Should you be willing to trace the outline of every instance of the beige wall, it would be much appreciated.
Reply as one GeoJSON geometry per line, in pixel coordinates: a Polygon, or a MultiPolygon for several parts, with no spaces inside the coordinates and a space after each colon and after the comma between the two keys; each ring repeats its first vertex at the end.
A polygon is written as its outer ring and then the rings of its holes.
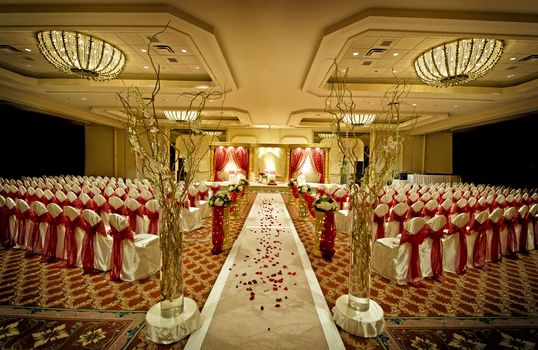
{"type": "Polygon", "coordinates": [[[227,141],[237,143],[263,143],[286,144],[304,144],[313,143],[313,133],[312,129],[303,128],[299,129],[267,129],[245,128],[229,128],[227,131],[227,141]]]}
{"type": "Polygon", "coordinates": [[[413,173],[420,173],[424,172],[424,153],[425,135],[420,135],[418,136],[404,136],[401,155],[400,160],[400,172],[413,173]]]}
{"type": "Polygon", "coordinates": [[[136,169],[134,157],[130,150],[125,130],[121,130],[106,126],[87,125],[85,128],[85,175],[90,175],[111,176],[127,178],[132,178],[136,177],[136,169]]]}
{"type": "Polygon", "coordinates": [[[452,174],[452,133],[446,132],[442,133],[426,134],[425,161],[425,173],[452,174]]]}

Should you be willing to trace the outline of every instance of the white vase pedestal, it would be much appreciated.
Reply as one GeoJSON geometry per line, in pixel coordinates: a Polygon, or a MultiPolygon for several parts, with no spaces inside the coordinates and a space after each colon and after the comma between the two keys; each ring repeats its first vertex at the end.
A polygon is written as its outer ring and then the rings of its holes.
{"type": "Polygon", "coordinates": [[[162,344],[169,344],[174,343],[186,337],[201,326],[201,319],[199,310],[195,301],[189,298],[184,298],[184,310],[180,315],[169,318],[165,318],[161,316],[161,304],[160,302],[150,308],[146,315],[146,331],[148,339],[155,343],[162,344]]]}
{"type": "Polygon", "coordinates": [[[365,338],[376,337],[385,331],[385,323],[383,310],[376,302],[370,299],[368,311],[360,312],[348,306],[348,295],[342,295],[337,300],[335,305],[332,310],[335,323],[348,333],[365,338]]]}

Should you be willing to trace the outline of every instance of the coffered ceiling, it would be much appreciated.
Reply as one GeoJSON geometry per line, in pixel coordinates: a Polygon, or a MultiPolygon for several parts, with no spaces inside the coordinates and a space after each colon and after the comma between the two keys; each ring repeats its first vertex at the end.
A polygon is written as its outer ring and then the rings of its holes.
{"type": "MultiPolygon", "coordinates": [[[[330,118],[324,111],[325,100],[329,92],[334,59],[346,78],[360,112],[377,113],[387,108],[383,95],[397,82],[405,82],[409,89],[401,103],[401,129],[415,135],[492,122],[538,110],[538,6],[535,1],[469,1],[457,0],[440,4],[420,0],[400,1],[305,0],[291,1],[260,1],[232,0],[224,2],[205,0],[169,0],[157,5],[148,0],[113,0],[104,5],[92,0],[72,6],[72,1],[58,0],[50,3],[44,0],[0,0],[0,99],[36,110],[85,122],[123,127],[124,116],[116,94],[130,86],[137,86],[146,97],[152,93],[155,76],[146,50],[160,67],[162,84],[157,101],[157,113],[187,106],[176,96],[185,91],[204,91],[218,85],[227,91],[224,99],[209,101],[201,119],[204,126],[213,130],[234,127],[310,128],[316,133],[330,130],[330,118]],[[88,81],[67,76],[48,63],[39,52],[34,37],[36,31],[49,29],[78,30],[108,41],[122,50],[127,56],[126,68],[115,80],[103,82],[88,81]],[[489,37],[503,40],[505,49],[500,61],[488,75],[465,86],[446,88],[429,87],[418,80],[413,67],[414,59],[427,49],[456,38],[489,37]],[[150,38],[168,24],[168,28],[150,43],[150,38]]],[[[164,125],[182,126],[163,120],[164,125]]]]}

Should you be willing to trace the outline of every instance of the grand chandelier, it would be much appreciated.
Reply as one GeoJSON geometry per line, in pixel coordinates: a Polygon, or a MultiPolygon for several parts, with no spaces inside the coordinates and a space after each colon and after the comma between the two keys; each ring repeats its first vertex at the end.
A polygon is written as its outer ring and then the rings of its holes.
{"type": "Polygon", "coordinates": [[[478,78],[484,75],[493,68],[501,56],[503,49],[503,42],[496,39],[480,38],[478,39],[461,39],[440,45],[429,50],[423,53],[415,60],[414,65],[416,73],[422,81],[429,85],[441,87],[460,85],[478,78]]]}
{"type": "Polygon", "coordinates": [[[45,58],[60,70],[67,73],[75,75],[81,78],[92,80],[109,80],[114,78],[123,70],[126,61],[124,53],[110,43],[80,32],[51,30],[37,32],[36,37],[39,49],[45,58]]]}
{"type": "Polygon", "coordinates": [[[165,116],[168,120],[185,122],[194,121],[197,117],[199,112],[195,111],[189,111],[171,110],[167,110],[163,112],[165,116]]]}
{"type": "Polygon", "coordinates": [[[343,117],[343,122],[347,124],[354,125],[365,125],[373,123],[376,117],[376,114],[364,114],[360,113],[362,114],[345,114],[343,117]]]}

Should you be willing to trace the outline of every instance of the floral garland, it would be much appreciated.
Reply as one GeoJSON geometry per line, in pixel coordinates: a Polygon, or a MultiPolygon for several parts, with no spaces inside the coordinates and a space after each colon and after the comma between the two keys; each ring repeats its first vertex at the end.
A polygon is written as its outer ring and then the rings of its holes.
{"type": "Polygon", "coordinates": [[[338,204],[328,195],[322,195],[317,199],[313,202],[313,206],[314,210],[321,212],[333,212],[338,210],[338,204]]]}
{"type": "Polygon", "coordinates": [[[215,194],[209,199],[209,206],[212,207],[230,207],[232,204],[232,200],[230,196],[229,196],[227,192],[219,192],[215,194]]]}
{"type": "Polygon", "coordinates": [[[293,179],[293,178],[289,180],[288,185],[289,187],[293,186],[297,186],[298,184],[297,179],[293,179]]]}
{"type": "Polygon", "coordinates": [[[304,184],[298,187],[298,193],[301,194],[306,194],[311,193],[311,189],[310,185],[306,184],[304,184]]]}
{"type": "Polygon", "coordinates": [[[239,193],[243,191],[243,187],[244,186],[235,184],[231,184],[227,186],[226,191],[230,193],[237,192],[235,193],[239,193]]]}

